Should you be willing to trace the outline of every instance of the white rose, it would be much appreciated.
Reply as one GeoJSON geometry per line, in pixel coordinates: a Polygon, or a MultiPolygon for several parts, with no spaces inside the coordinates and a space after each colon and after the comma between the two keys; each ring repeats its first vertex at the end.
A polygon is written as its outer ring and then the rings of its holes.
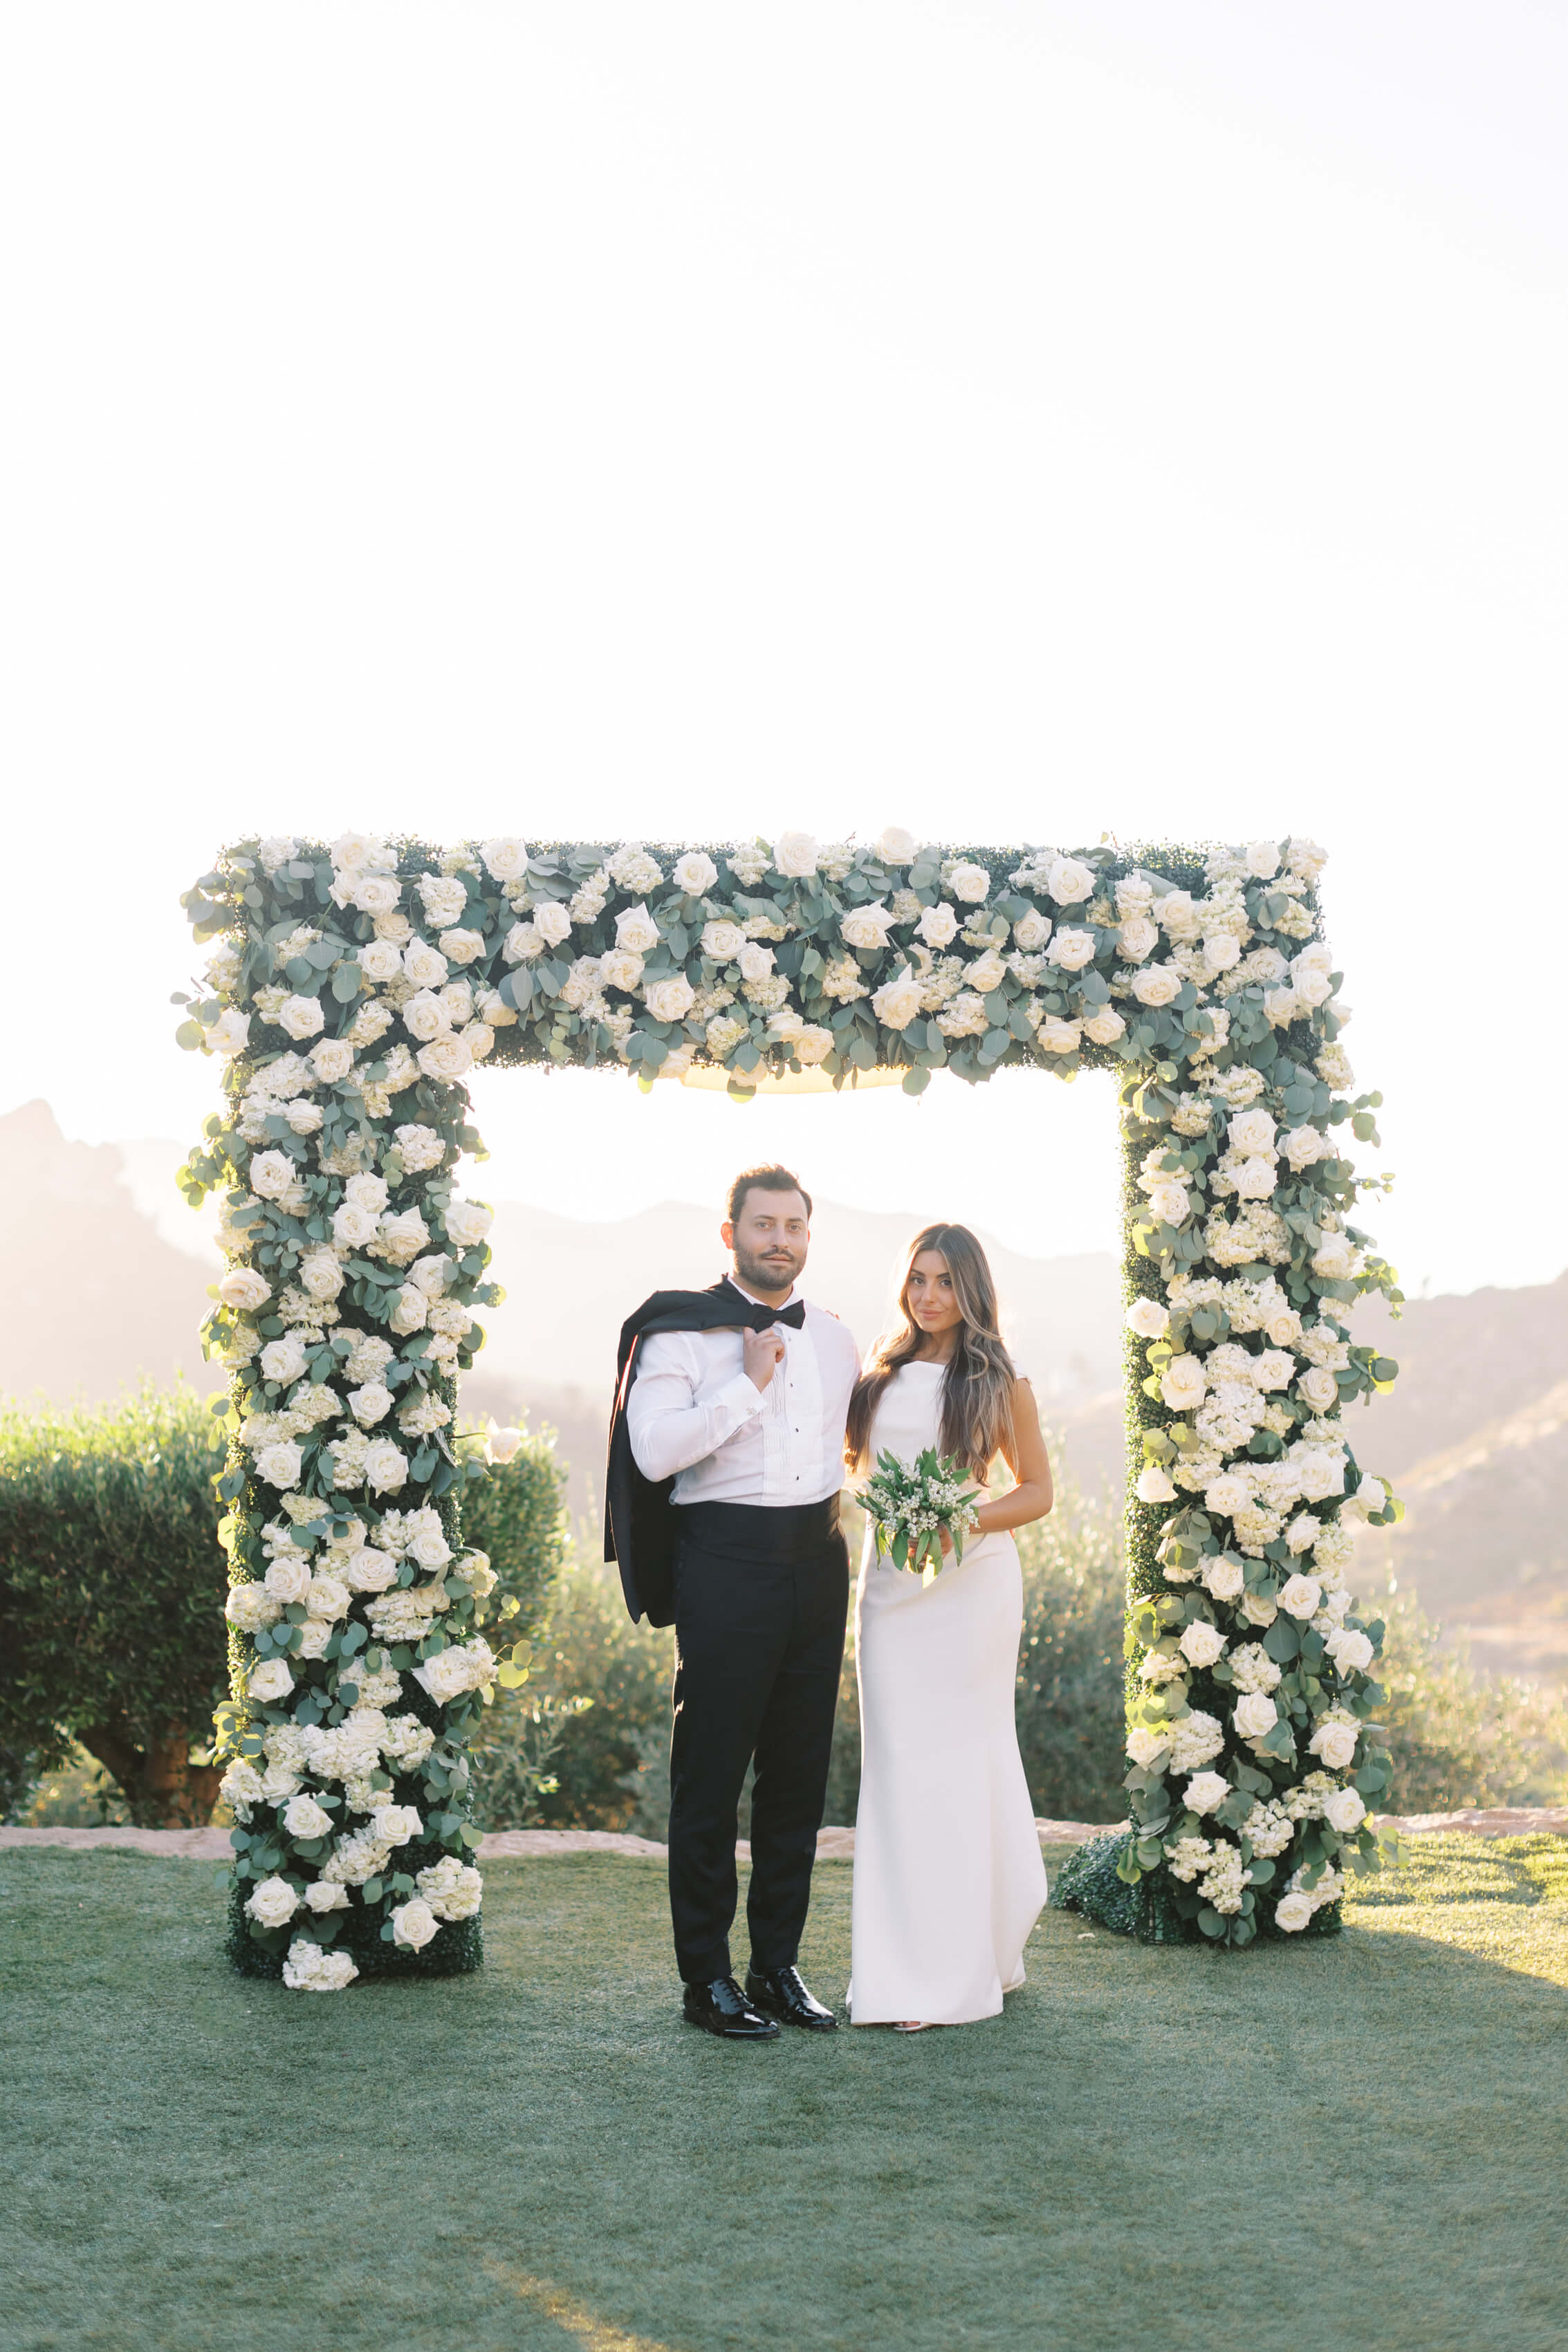
{"type": "Polygon", "coordinates": [[[421,1528],[407,1548],[407,1555],[418,1565],[432,1571],[446,1564],[452,1558],[451,1550],[440,1526],[421,1528]]]}
{"type": "MultiPolygon", "coordinates": [[[[1293,1308],[1282,1305],[1270,1308],[1263,1327],[1264,1335],[1275,1349],[1283,1350],[1294,1347],[1300,1340],[1301,1329],[1300,1317],[1293,1308]]],[[[1282,1379],[1270,1382],[1271,1386],[1284,1386],[1289,1377],[1288,1372],[1282,1379]]]]}
{"type": "Polygon", "coordinates": [[[1098,1045],[1107,1046],[1115,1043],[1124,1033],[1126,1024],[1123,1017],[1113,1007],[1108,1005],[1098,1008],[1082,1022],[1083,1034],[1098,1045]]]}
{"type": "Polygon", "coordinates": [[[280,1385],[287,1385],[298,1379],[305,1370],[308,1359],[304,1342],[297,1333],[291,1332],[262,1348],[259,1361],[264,1379],[280,1385]]]}
{"type": "Polygon", "coordinates": [[[1229,1784],[1221,1774],[1209,1770],[1196,1773],[1187,1781],[1184,1797],[1186,1809],[1200,1815],[1207,1815],[1224,1802],[1230,1793],[1229,1784]]]}
{"type": "Polygon", "coordinates": [[[503,882],[517,879],[527,870],[528,854],[525,842],[517,836],[500,836],[483,842],[480,850],[481,860],[494,879],[503,882]]]}
{"type": "Polygon", "coordinates": [[[1325,1448],[1305,1446],[1294,1451],[1291,1460],[1301,1495],[1307,1502],[1319,1502],[1343,1491],[1344,1466],[1343,1455],[1325,1448]]]}
{"type": "Polygon", "coordinates": [[[1081,929],[1068,928],[1058,929],[1048,950],[1048,960],[1071,972],[1080,971],[1092,961],[1095,951],[1094,934],[1081,929]]]}
{"type": "Polygon", "coordinates": [[[402,953],[402,969],[407,979],[417,991],[439,987],[449,977],[446,958],[433,945],[422,937],[416,936],[409,941],[402,953]]]}
{"type": "Polygon", "coordinates": [[[251,1315],[267,1303],[273,1293],[252,1265],[232,1265],[219,1284],[219,1297],[226,1307],[233,1307],[236,1315],[251,1315]]]}
{"type": "Polygon", "coordinates": [[[248,1694],[265,1705],[283,1699],[293,1689],[293,1677],[287,1664],[279,1657],[265,1660],[252,1670],[247,1682],[248,1694]]]}
{"type": "Polygon", "coordinates": [[[354,1052],[350,1042],[340,1038],[322,1038],[312,1047],[308,1057],[316,1078],[323,1084],[335,1084],[346,1076],[353,1066],[354,1052]]]}
{"type": "Polygon", "coordinates": [[[420,1835],[423,1824],[416,1807],[384,1803],[378,1806],[371,1816],[371,1824],[376,1840],[387,1844],[397,1845],[407,1843],[420,1835]]]}
{"type": "Polygon", "coordinates": [[[792,1042],[792,1052],[803,1067],[821,1064],[832,1050],[835,1042],[832,1031],[824,1025],[805,1024],[792,1042]]]}
{"type": "Polygon", "coordinates": [[[1075,905],[1088,898],[1093,888],[1092,871],[1080,861],[1068,857],[1061,857],[1054,861],[1046,878],[1046,887],[1049,894],[1060,906],[1075,905]]]}
{"type": "Polygon", "coordinates": [[[449,1647],[426,1660],[414,1670],[414,1677],[437,1705],[444,1706],[471,1687],[469,1663],[461,1650],[449,1647]]]}
{"type": "Polygon", "coordinates": [[[474,1049],[467,1035],[441,1035],[422,1046],[416,1058],[421,1072],[426,1076],[441,1082],[451,1083],[462,1077],[472,1067],[475,1057],[474,1049]]]}
{"type": "Polygon", "coordinates": [[[967,963],[963,977],[966,985],[983,996],[989,993],[1000,985],[1006,972],[1006,966],[1000,953],[993,947],[967,963]]]}
{"type": "Polygon", "coordinates": [[[1357,1265],[1357,1252],[1346,1234],[1340,1233],[1332,1233],[1325,1235],[1311,1261],[1312,1270],[1321,1279],[1339,1281],[1350,1278],[1357,1265]]]}
{"type": "Polygon", "coordinates": [[[781,835],[774,845],[772,863],[776,871],[788,877],[802,878],[814,875],[817,870],[819,849],[815,838],[805,832],[792,831],[781,835]]]}
{"type": "Polygon", "coordinates": [[[676,887],[688,896],[699,897],[710,890],[718,878],[718,870],[715,863],[706,854],[700,851],[689,851],[677,859],[672,870],[672,877],[676,887]]]}
{"type": "Polygon", "coordinates": [[[775,960],[772,950],[759,942],[747,941],[739,950],[736,960],[743,980],[756,982],[768,978],[772,972],[775,960]]]}
{"type": "Polygon", "coordinates": [[[310,1585],[310,1571],[308,1562],[302,1558],[284,1554],[269,1562],[265,1578],[265,1589],[282,1607],[303,1601],[310,1585]]]}
{"type": "Polygon", "coordinates": [[[955,898],[964,904],[979,904],[987,898],[990,887],[990,877],[986,869],[977,864],[967,861],[957,864],[953,869],[946,885],[955,898]]]}
{"type": "Polygon", "coordinates": [[[439,947],[450,964],[464,966],[476,962],[485,952],[486,943],[483,933],[466,929],[446,929],[439,935],[439,947]]]}
{"type": "Polygon", "coordinates": [[[1359,1791],[1347,1786],[1338,1790],[1324,1802],[1323,1814],[1331,1828],[1343,1835],[1350,1834],[1358,1830],[1366,1816],[1366,1808],[1359,1791]]]}
{"type": "Polygon", "coordinates": [[[1260,1392],[1267,1393],[1288,1386],[1294,1371],[1294,1358],[1283,1348],[1271,1348],[1263,1351],[1252,1361],[1252,1380],[1260,1392]]]}
{"type": "Polygon", "coordinates": [[[924,909],[915,926],[916,932],[923,941],[933,950],[939,950],[948,946],[956,936],[958,929],[958,921],[954,908],[945,903],[939,903],[924,909]]]}
{"type": "Polygon", "coordinates": [[[683,972],[676,972],[670,980],[657,980],[643,992],[643,1001],[655,1021],[684,1021],[696,1001],[696,992],[683,972]]]}
{"type": "Polygon", "coordinates": [[[1277,874],[1280,866],[1279,845],[1271,841],[1260,840],[1248,844],[1242,854],[1243,864],[1249,876],[1257,879],[1270,879],[1277,874]]]}
{"type": "Polygon", "coordinates": [[[1205,1491],[1204,1505],[1207,1510],[1218,1517],[1231,1517],[1250,1507],[1250,1493],[1243,1480],[1234,1473],[1227,1472],[1213,1479],[1205,1491]]]}
{"type": "Polygon", "coordinates": [[[1178,1643],[1179,1651],[1195,1668],[1206,1668],[1213,1664],[1226,1650],[1226,1638],[1216,1626],[1202,1619],[1195,1619],[1186,1626],[1178,1643]]]}
{"type": "Polygon", "coordinates": [[[1277,1605],[1273,1599],[1247,1591],[1240,1598],[1239,1604],[1242,1615],[1248,1623],[1264,1629],[1273,1622],[1278,1614],[1277,1605]]]}
{"type": "Polygon", "coordinates": [[[1053,921],[1038,909],[1031,908],[1014,923],[1012,935],[1015,946],[1025,953],[1037,952],[1045,946],[1051,934],[1053,921]]]}
{"type": "Polygon", "coordinates": [[[366,980],[375,984],[385,984],[399,976],[402,971],[402,958],[397,945],[390,940],[375,939],[357,949],[357,961],[366,980]]]}
{"type": "Polygon", "coordinates": [[[890,1029],[902,1032],[921,1012],[922,988],[905,970],[873,992],[871,1001],[873,1010],[880,1024],[890,1029]]]}
{"type": "Polygon", "coordinates": [[[1265,1199],[1272,1195],[1277,1186],[1277,1169],[1272,1160],[1259,1154],[1240,1160],[1231,1171],[1231,1179],[1237,1197],[1243,1200],[1265,1199]]]}
{"type": "Polygon", "coordinates": [[[1211,1556],[1206,1559],[1200,1573],[1200,1580],[1212,1599],[1231,1603],[1239,1599],[1244,1590],[1245,1573],[1239,1560],[1220,1556],[1211,1556]]]}
{"type": "Polygon", "coordinates": [[[1301,1374],[1297,1383],[1298,1394],[1319,1414],[1326,1412],[1337,1403],[1339,1393],[1338,1384],[1334,1372],[1323,1367],[1312,1367],[1301,1374]]]}
{"type": "Polygon", "coordinates": [[[1171,938],[1192,937],[1197,933],[1197,913],[1189,893],[1184,890],[1172,889],[1155,901],[1153,908],[1155,919],[1171,938]]]}
{"type": "Polygon", "coordinates": [[[1149,1008],[1161,1008],[1172,1003],[1183,985],[1182,975],[1169,964],[1160,963],[1140,969],[1134,976],[1131,992],[1140,1003],[1149,1008]]]}
{"type": "Polygon", "coordinates": [[[1176,1499],[1177,1489],[1163,1467],[1150,1464],[1143,1469],[1136,1483],[1135,1492],[1139,1500],[1151,1505],[1166,1503],[1176,1499]]]}
{"type": "Polygon", "coordinates": [[[364,1547],[353,1552],[346,1563],[344,1573],[349,1583],[356,1591],[366,1592],[383,1592],[396,1580],[397,1562],[386,1552],[371,1547],[364,1547]]]}
{"type": "Polygon", "coordinates": [[[316,1880],[305,1889],[305,1901],[309,1909],[318,1916],[348,1906],[349,1899],[347,1887],[338,1881],[316,1880]]]}
{"type": "Polygon", "coordinates": [[[277,1012],[277,1024],[297,1041],[318,1034],[325,1025],[320,1003],[312,996],[291,995],[284,1000],[277,1012]]]}
{"type": "Polygon", "coordinates": [[[1056,1015],[1048,1015],[1041,1022],[1037,1034],[1039,1044],[1043,1051],[1061,1055],[1072,1054],[1079,1049],[1081,1039],[1081,1024],[1065,1021],[1056,1015]]]}
{"type": "Polygon", "coordinates": [[[250,1164],[249,1176],[252,1190],[262,1199],[281,1199],[292,1187],[298,1173],[294,1161],[284,1151],[269,1150],[255,1154],[250,1164]]]}
{"type": "Polygon", "coordinates": [[[380,1439],[371,1443],[365,1454],[365,1477],[371,1489],[376,1492],[396,1492],[403,1486],[407,1474],[407,1462],[400,1447],[392,1439],[380,1439]]]}
{"type": "Polygon", "coordinates": [[[1118,951],[1121,959],[1133,962],[1142,962],[1159,945],[1159,935],[1156,926],[1145,915],[1140,914],[1123,922],[1120,928],[1118,951]]]}
{"type": "Polygon", "coordinates": [[[502,946],[503,960],[511,963],[536,960],[543,954],[545,942],[533,920],[522,920],[513,925],[507,934],[502,946]]]}
{"type": "Polygon", "coordinates": [[[1322,1587],[1318,1580],[1298,1572],[1289,1579],[1277,1596],[1280,1607],[1300,1621],[1305,1621],[1315,1614],[1322,1603],[1322,1587]]]}
{"type": "Polygon", "coordinates": [[[1250,1741],[1260,1740],[1268,1736],[1279,1719],[1277,1705],[1273,1698],[1261,1692],[1244,1695],[1238,1702],[1233,1716],[1233,1723],[1238,1738],[1250,1741]]]}
{"type": "Polygon", "coordinates": [[[1313,1126],[1308,1125],[1292,1129],[1282,1137],[1280,1146],[1292,1170],[1298,1172],[1322,1159],[1335,1156],[1335,1147],[1329,1138],[1313,1126]]]}
{"type": "Polygon", "coordinates": [[[1128,1306],[1125,1315],[1126,1327],[1137,1336],[1147,1340],[1156,1340],[1164,1337],[1169,1324],[1169,1311],[1165,1306],[1151,1298],[1140,1297],[1128,1306]]]}
{"type": "Polygon", "coordinates": [[[705,957],[716,963],[732,962],[738,957],[747,944],[746,935],[738,925],[729,919],[716,919],[705,924],[701,936],[701,949],[705,957]]]}
{"type": "Polygon", "coordinates": [[[280,1489],[292,1488],[298,1481],[302,1463],[300,1449],[293,1441],[281,1441],[262,1448],[255,1459],[257,1476],[280,1489]]]}
{"type": "Polygon", "coordinates": [[[644,966],[643,958],[640,955],[616,947],[607,951],[600,961],[600,977],[602,984],[629,993],[634,992],[642,982],[644,966]]]}
{"type": "Polygon", "coordinates": [[[1184,1185],[1173,1176],[1166,1175],[1154,1181],[1148,1190],[1148,1204],[1152,1215],[1161,1222],[1178,1227],[1190,1213],[1190,1197],[1184,1185]]]}
{"type": "Polygon", "coordinates": [[[1287,1893],[1275,1906],[1274,1924],[1284,1933],[1296,1933],[1305,1928],[1313,1915],[1313,1906],[1309,1896],[1300,1892],[1287,1893]]]}
{"type": "Polygon", "coordinates": [[[568,909],[558,902],[548,901],[536,906],[532,919],[539,937],[549,946],[559,945],[569,938],[571,929],[571,920],[568,909]]]}
{"type": "Polygon", "coordinates": [[[917,845],[915,836],[904,828],[891,825],[883,830],[875,845],[876,854],[881,863],[889,866],[906,866],[914,861],[917,845]]]}
{"type": "Polygon", "coordinates": [[[1312,1548],[1322,1530],[1322,1523],[1312,1513],[1302,1513],[1291,1522],[1286,1530],[1286,1538],[1290,1550],[1294,1554],[1299,1554],[1312,1548]]]}
{"type": "Polygon", "coordinates": [[[866,950],[879,950],[886,946],[886,935],[894,919],[886,905],[878,902],[852,908],[846,912],[841,921],[841,935],[852,949],[866,950]]]}
{"type": "Polygon", "coordinates": [[[1125,1751],[1134,1763],[1141,1769],[1148,1769],[1166,1754],[1169,1746],[1169,1736],[1142,1725],[1130,1729],[1126,1738],[1125,1751]]]}
{"type": "Polygon", "coordinates": [[[455,1196],[449,1202],[444,1217],[446,1234],[462,1248],[476,1246],[484,1241],[494,1223],[494,1210],[486,1204],[455,1196]]]}
{"type": "Polygon", "coordinates": [[[251,1018],[232,1006],[224,1010],[219,1018],[204,1033],[207,1045],[226,1059],[231,1059],[246,1050],[251,1018]]]}
{"type": "Polygon", "coordinates": [[[1271,1116],[1260,1107],[1235,1113],[1229,1119],[1228,1132],[1231,1150],[1239,1156],[1266,1153],[1273,1150],[1275,1141],[1275,1122],[1271,1116]]]}
{"type": "Polygon", "coordinates": [[[395,877],[386,874],[362,874],[355,882],[349,895],[350,902],[360,911],[378,918],[389,915],[398,908],[402,894],[402,886],[395,877]]]}
{"type": "Polygon", "coordinates": [[[333,1827],[331,1816],[308,1795],[299,1794],[290,1800],[282,1815],[283,1827],[291,1837],[302,1841],[311,1841],[328,1834],[333,1827]]]}
{"type": "Polygon", "coordinates": [[[1359,1735],[1359,1726],[1338,1719],[1331,1719],[1321,1724],[1309,1741],[1309,1747],[1330,1770],[1346,1770],[1353,1764],[1359,1735]]]}
{"type": "Polygon", "coordinates": [[[1231,932],[1215,934],[1204,940],[1204,953],[1209,969],[1216,972],[1231,969],[1239,961],[1242,951],[1240,942],[1231,932]]]}
{"type": "Polygon", "coordinates": [[[644,902],[624,910],[616,918],[616,946],[634,954],[646,955],[658,945],[661,936],[657,923],[649,913],[644,902]]]}
{"type": "Polygon", "coordinates": [[[347,1401],[355,1419],[361,1427],[371,1427],[382,1420],[392,1409],[394,1401],[391,1391],[380,1381],[369,1382],[349,1392],[347,1401]]]}
{"type": "Polygon", "coordinates": [[[1341,1627],[1329,1637],[1326,1647],[1337,1671],[1343,1675],[1367,1672],[1373,1664],[1375,1653],[1370,1637],[1363,1631],[1341,1627]]]}
{"type": "Polygon", "coordinates": [[[334,1213],[332,1222],[333,1238],[338,1246],[346,1250],[364,1248],[374,1238],[378,1231],[379,1220],[375,1213],[346,1198],[334,1213]]]}
{"type": "Polygon", "coordinates": [[[449,1012],[439,997],[429,989],[422,989],[404,1002],[401,1009],[401,1015],[405,1031],[418,1041],[428,1042],[447,1032],[452,1025],[449,1012]]]}
{"type": "Polygon", "coordinates": [[[329,1250],[319,1249],[307,1254],[301,1262],[298,1279],[306,1293],[315,1300],[325,1303],[336,1297],[343,1286],[345,1277],[342,1267],[329,1250]]]}
{"type": "Polygon", "coordinates": [[[417,1896],[392,1910],[391,1918],[396,1943],[417,1950],[432,1940],[437,1932],[439,1924],[428,1903],[417,1896]]]}
{"type": "Polygon", "coordinates": [[[488,1434],[487,1446],[489,1460],[502,1465],[509,1465],[522,1446],[525,1433],[516,1427],[493,1428],[488,1434]]]}
{"type": "Polygon", "coordinates": [[[377,1215],[387,1206],[390,1194],[389,1186],[384,1179],[368,1171],[359,1171],[350,1176],[344,1183],[344,1199],[377,1215]]]}
{"type": "Polygon", "coordinates": [[[1164,1402],[1175,1411],[1183,1412],[1196,1409],[1203,1402],[1208,1385],[1201,1361],[1190,1352],[1173,1357],[1161,1376],[1161,1391],[1164,1402]]]}
{"type": "Polygon", "coordinates": [[[298,1908],[299,1897],[293,1886],[281,1876],[274,1875],[260,1881],[245,1905],[246,1912],[265,1928],[275,1928],[286,1925],[298,1908]]]}

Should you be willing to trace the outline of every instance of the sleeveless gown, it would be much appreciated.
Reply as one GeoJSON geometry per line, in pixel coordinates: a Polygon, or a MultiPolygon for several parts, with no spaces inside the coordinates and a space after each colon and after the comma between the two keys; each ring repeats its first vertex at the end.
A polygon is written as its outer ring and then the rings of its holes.
{"type": "MultiPolygon", "coordinates": [[[[970,1538],[960,1563],[946,1562],[930,1586],[877,1555],[869,1526],[856,1598],[856,1643],[863,1751],[852,1884],[852,2017],[854,2026],[912,2021],[955,2025],[999,2014],[1005,1994],[1024,1983],[1023,1948],[1046,1900],[1047,1880],[1016,1735],[1013,1698],[1022,1619],[1021,1577],[1016,1545],[1009,1532],[970,1538]]],[[[888,1450],[908,1462],[939,1439],[943,1367],[917,1362],[902,1366],[883,1390],[871,1431],[869,1460],[888,1450]]]]}

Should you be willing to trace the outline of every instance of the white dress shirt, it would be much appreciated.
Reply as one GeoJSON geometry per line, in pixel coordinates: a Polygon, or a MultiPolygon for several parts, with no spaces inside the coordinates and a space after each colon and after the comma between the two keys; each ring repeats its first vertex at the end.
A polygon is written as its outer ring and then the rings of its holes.
{"type": "Polygon", "coordinates": [[[678,1504],[721,1500],[768,1507],[815,1503],[838,1493],[844,1481],[842,1453],[848,1404],[859,1370],[858,1349],[847,1328],[835,1317],[806,1302],[802,1328],[776,1327],[786,1351],[766,1390],[758,1391],[745,1372],[740,1329],[653,1334],[639,1345],[639,1370],[626,1402],[629,1434],[637,1465],[651,1481],[674,1476],[672,1499],[678,1504]]]}

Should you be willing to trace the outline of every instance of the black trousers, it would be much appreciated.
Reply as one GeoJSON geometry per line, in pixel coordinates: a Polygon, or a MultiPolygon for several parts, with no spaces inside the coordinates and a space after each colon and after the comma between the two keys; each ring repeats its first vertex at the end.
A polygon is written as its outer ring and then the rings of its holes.
{"type": "Polygon", "coordinates": [[[735,1853],[738,1804],[748,1763],[755,1759],[747,1915],[752,1964],[771,1970],[794,1964],[805,1920],[831,1754],[847,1612],[848,1558],[835,1496],[818,1505],[773,1508],[719,1503],[682,1506],[674,1579],[676,1639],[669,1853],[670,1896],[677,1962],[682,1979],[697,1984],[731,1972],[728,1937],[738,1896],[735,1853]]]}

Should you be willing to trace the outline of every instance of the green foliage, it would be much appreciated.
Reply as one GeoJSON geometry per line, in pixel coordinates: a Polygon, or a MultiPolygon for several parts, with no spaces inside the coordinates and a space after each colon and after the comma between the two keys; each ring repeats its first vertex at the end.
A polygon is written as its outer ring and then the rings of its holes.
{"type": "Polygon", "coordinates": [[[1106,1822],[1124,1817],[1123,1627],[1125,1601],[1125,1565],[1120,1528],[1107,1504],[1088,1502],[1069,1485],[1061,1493],[1051,1517],[1017,1532],[1024,1591],[1024,1625],[1017,1688],[1017,1720],[1020,1748],[1036,1815],[1106,1822]]]}
{"type": "Polygon", "coordinates": [[[220,1601],[225,1580],[212,1479],[223,1464],[223,1439],[205,1404],[186,1390],[145,1390],[119,1406],[92,1411],[0,1412],[0,1739],[15,1756],[30,1755],[32,1777],[68,1764],[77,1739],[115,1777],[133,1822],[152,1826],[206,1819],[217,1776],[190,1755],[208,1736],[212,1709],[225,1687],[225,1644],[220,1601]]]}
{"type": "Polygon", "coordinates": [[[461,1510],[464,1544],[486,1552],[497,1580],[492,1598],[492,1624],[507,1641],[534,1643],[549,1615],[571,1532],[563,1500],[569,1470],[557,1457],[554,1432],[544,1430],[525,1434],[523,1444],[507,1465],[494,1464],[486,1479],[465,1488],[461,1510]]]}
{"type": "Polygon", "coordinates": [[[1415,1595],[1396,1593],[1388,1603],[1381,1680],[1387,1696],[1382,1712],[1394,1760],[1394,1774],[1387,1809],[1402,1813],[1512,1805],[1555,1805],[1568,1801],[1568,1710],[1562,1695],[1514,1677],[1486,1677],[1473,1670],[1466,1645],[1440,1646],[1441,1627],[1424,1614],[1415,1595]]]}

